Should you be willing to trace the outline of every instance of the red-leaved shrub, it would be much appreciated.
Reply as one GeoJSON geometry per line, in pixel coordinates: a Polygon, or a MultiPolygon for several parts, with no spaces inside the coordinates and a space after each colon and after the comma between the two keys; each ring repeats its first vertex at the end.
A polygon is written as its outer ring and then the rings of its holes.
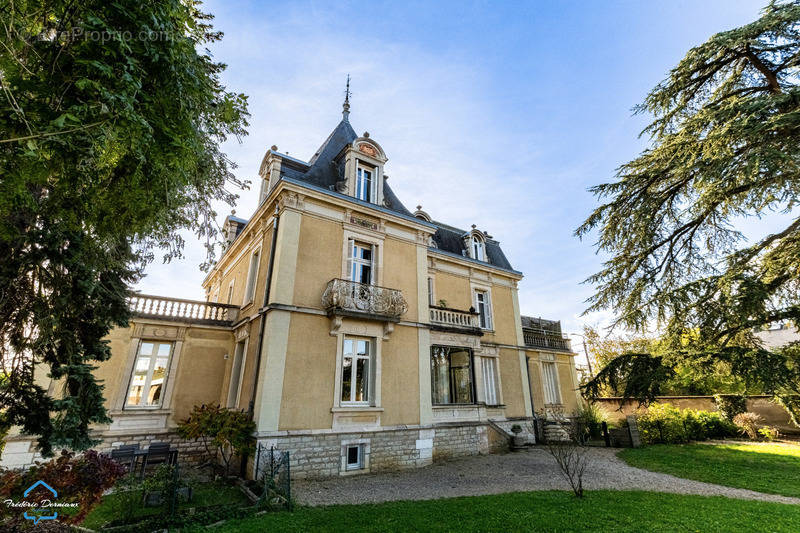
{"type": "MultiPolygon", "coordinates": [[[[0,499],[39,501],[40,496],[52,497],[43,493],[41,486],[26,498],[22,496],[26,489],[39,480],[43,481],[57,491],[58,496],[54,501],[61,503],[78,503],[77,509],[64,512],[59,511],[59,521],[70,523],[78,523],[100,502],[104,491],[112,487],[118,478],[126,474],[124,467],[110,458],[93,450],[89,450],[78,456],[65,450],[58,457],[46,462],[38,462],[27,470],[0,470],[0,499]]],[[[15,522],[22,519],[24,509],[5,506],[0,507],[0,516],[5,526],[8,521],[15,522]]]]}

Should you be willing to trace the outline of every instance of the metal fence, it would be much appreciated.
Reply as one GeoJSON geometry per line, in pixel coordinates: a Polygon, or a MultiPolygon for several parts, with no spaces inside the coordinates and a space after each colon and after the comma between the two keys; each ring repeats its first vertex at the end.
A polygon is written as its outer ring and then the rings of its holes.
{"type": "Polygon", "coordinates": [[[289,452],[276,450],[274,446],[268,446],[259,444],[255,456],[255,478],[261,486],[262,490],[260,497],[260,501],[263,506],[273,510],[287,509],[292,511],[290,464],[290,457],[289,452]]]}

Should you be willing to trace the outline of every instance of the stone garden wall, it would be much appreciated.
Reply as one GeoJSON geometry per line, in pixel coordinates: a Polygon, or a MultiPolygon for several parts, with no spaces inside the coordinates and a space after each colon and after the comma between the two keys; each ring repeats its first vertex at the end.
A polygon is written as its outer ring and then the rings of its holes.
{"type": "MultiPolygon", "coordinates": [[[[763,419],[762,424],[776,427],[783,433],[789,435],[800,435],[800,429],[792,424],[786,411],[779,405],[771,401],[770,396],[749,396],[747,400],[747,410],[759,414],[763,419]]],[[[678,408],[711,411],[718,411],[713,396],[662,396],[657,398],[658,403],[668,403],[678,408]]],[[[618,397],[598,398],[595,403],[612,419],[616,420],[635,413],[639,410],[637,400],[624,402],[618,397]]]]}

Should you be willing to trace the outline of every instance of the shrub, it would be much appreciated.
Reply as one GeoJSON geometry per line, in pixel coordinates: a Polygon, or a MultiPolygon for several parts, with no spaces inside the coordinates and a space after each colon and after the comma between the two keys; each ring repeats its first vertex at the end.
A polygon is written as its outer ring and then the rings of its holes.
{"type": "MultiPolygon", "coordinates": [[[[59,513],[59,520],[69,523],[78,523],[95,507],[100,503],[104,491],[112,487],[117,479],[125,475],[125,468],[108,457],[91,449],[76,457],[74,453],[63,450],[61,456],[44,463],[37,462],[26,471],[4,470],[0,473],[0,499],[24,500],[23,492],[37,481],[42,480],[58,492],[58,503],[77,503],[76,513],[59,513]]],[[[20,519],[22,513],[19,509],[2,506],[3,518],[20,519]]],[[[39,501],[32,495],[28,501],[39,501]]]]}
{"type": "Polygon", "coordinates": [[[591,438],[597,439],[602,438],[602,423],[607,421],[606,414],[601,410],[597,404],[587,402],[586,404],[578,409],[577,416],[578,422],[583,425],[591,438]]]}
{"type": "Polygon", "coordinates": [[[767,426],[759,429],[758,433],[763,439],[768,441],[772,441],[780,437],[780,433],[778,429],[779,428],[767,426]]]}
{"type": "Polygon", "coordinates": [[[654,403],[650,405],[646,412],[638,416],[638,423],[641,439],[645,444],[666,443],[672,444],[693,441],[700,441],[715,438],[723,438],[736,435],[738,431],[736,426],[724,418],[720,413],[707,411],[687,409],[682,410],[671,405],[654,403]]]}
{"type": "Polygon", "coordinates": [[[746,411],[746,396],[739,394],[715,394],[714,399],[718,410],[727,420],[732,422],[735,416],[746,411]]]}
{"type": "Polygon", "coordinates": [[[180,422],[178,426],[178,434],[185,439],[198,439],[203,443],[209,462],[214,458],[218,458],[222,461],[226,475],[228,475],[231,461],[235,455],[241,455],[254,452],[252,434],[255,430],[255,424],[245,412],[213,406],[202,405],[194,407],[188,418],[180,422]]]}
{"type": "Polygon", "coordinates": [[[683,417],[681,411],[670,404],[653,403],[648,407],[647,411],[638,417],[638,424],[642,441],[647,444],[662,443],[682,443],[688,440],[683,422],[683,417]]]}
{"type": "Polygon", "coordinates": [[[758,428],[759,424],[762,420],[761,416],[755,413],[748,412],[738,414],[734,417],[733,422],[739,428],[742,433],[747,435],[749,438],[754,440],[758,438],[758,428]]]}
{"type": "Polygon", "coordinates": [[[708,411],[697,410],[692,412],[697,421],[703,426],[704,437],[693,440],[719,439],[737,435],[738,429],[734,424],[726,419],[721,413],[708,411]]]}

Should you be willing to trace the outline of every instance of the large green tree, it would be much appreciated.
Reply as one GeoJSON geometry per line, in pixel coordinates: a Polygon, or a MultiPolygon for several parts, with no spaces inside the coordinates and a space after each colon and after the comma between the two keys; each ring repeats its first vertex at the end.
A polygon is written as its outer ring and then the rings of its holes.
{"type": "Polygon", "coordinates": [[[178,232],[187,228],[206,241],[213,259],[215,201],[233,202],[235,194],[226,187],[235,183],[231,163],[218,146],[229,136],[246,135],[246,97],[227,91],[219,79],[224,66],[212,60],[205,44],[220,39],[195,1],[0,0],[0,348],[3,364],[0,380],[0,414],[5,425],[20,425],[25,433],[37,435],[40,448],[47,455],[55,445],[83,450],[92,444],[90,425],[109,421],[103,405],[102,385],[92,376],[93,364],[111,356],[105,336],[113,326],[126,325],[129,315],[126,300],[130,285],[140,275],[142,267],[159,252],[167,259],[180,256],[183,244],[178,232]],[[40,377],[48,375],[58,381],[56,390],[46,390],[40,377]]]}
{"type": "Polygon", "coordinates": [[[616,325],[636,331],[658,331],[665,334],[666,349],[662,354],[632,353],[611,362],[585,389],[591,396],[613,376],[635,377],[636,388],[627,392],[644,400],[651,399],[679,365],[720,369],[720,362],[745,383],[779,396],[797,393],[800,374],[792,349],[773,351],[763,349],[752,331],[774,321],[800,321],[800,219],[796,210],[800,194],[800,2],[771,2],[754,23],[715,35],[691,50],[636,110],[654,117],[643,133],[651,138],[650,146],[635,159],[619,168],[615,181],[591,189],[603,202],[577,231],[577,235],[597,234],[597,249],[611,258],[588,280],[598,288],[589,310],[612,309],[617,313],[616,325]],[[765,216],[776,212],[788,222],[780,231],[747,241],[741,231],[748,218],[765,216]]]}

